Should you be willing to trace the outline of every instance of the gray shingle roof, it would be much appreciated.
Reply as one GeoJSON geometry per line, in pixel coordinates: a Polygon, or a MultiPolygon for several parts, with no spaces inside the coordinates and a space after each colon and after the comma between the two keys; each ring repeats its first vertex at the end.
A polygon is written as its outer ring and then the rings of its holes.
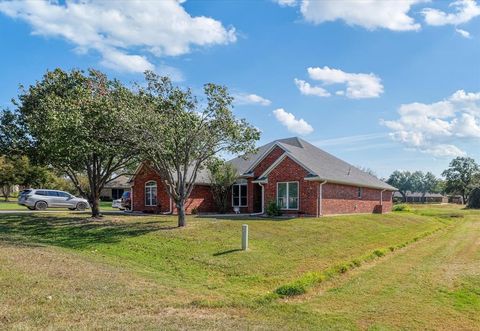
{"type": "Polygon", "coordinates": [[[130,181],[130,176],[124,175],[123,175],[111,180],[105,184],[104,188],[130,188],[129,179],[130,181]]]}
{"type": "MultiPolygon", "coordinates": [[[[428,192],[424,194],[426,198],[442,198],[445,196],[439,193],[432,193],[428,192]]],[[[420,192],[413,192],[407,191],[406,194],[407,197],[422,197],[424,193],[420,192]]],[[[395,192],[394,195],[394,197],[403,197],[400,192],[395,192]]]]}
{"type": "MultiPolygon", "coordinates": [[[[296,160],[311,172],[310,177],[317,177],[321,180],[352,185],[390,190],[395,191],[395,188],[375,177],[345,162],[298,137],[293,137],[274,141],[259,148],[257,153],[246,156],[246,159],[238,157],[229,161],[236,167],[240,174],[247,172],[252,165],[276,144],[285,150],[287,154],[296,160]]],[[[255,174],[259,176],[262,174],[255,174]]]]}

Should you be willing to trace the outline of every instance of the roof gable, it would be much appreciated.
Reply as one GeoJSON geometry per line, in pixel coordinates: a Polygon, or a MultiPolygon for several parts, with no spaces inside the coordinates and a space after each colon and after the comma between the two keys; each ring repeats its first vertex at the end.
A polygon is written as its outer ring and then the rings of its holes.
{"type": "Polygon", "coordinates": [[[259,148],[257,153],[236,158],[230,161],[237,169],[241,175],[250,170],[257,164],[268,155],[269,151],[278,146],[284,150],[286,154],[311,173],[309,180],[318,180],[334,182],[344,184],[383,189],[392,191],[396,189],[375,177],[332,155],[298,137],[293,137],[274,141],[259,148]]]}

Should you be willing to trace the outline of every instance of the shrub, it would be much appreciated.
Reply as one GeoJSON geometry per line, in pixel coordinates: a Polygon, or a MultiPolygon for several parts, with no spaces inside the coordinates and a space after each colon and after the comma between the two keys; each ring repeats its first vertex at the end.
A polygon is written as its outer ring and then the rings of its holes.
{"type": "Polygon", "coordinates": [[[337,266],[337,272],[341,273],[345,273],[347,272],[349,268],[348,265],[344,264],[337,266]]]}
{"type": "Polygon", "coordinates": [[[306,293],[306,289],[305,285],[299,282],[294,282],[296,283],[287,284],[280,287],[275,290],[275,293],[281,296],[291,296],[300,295],[306,293]]]}
{"type": "Polygon", "coordinates": [[[378,249],[373,251],[373,255],[378,256],[376,257],[381,257],[385,255],[385,252],[382,250],[378,249]]]}
{"type": "Polygon", "coordinates": [[[399,205],[394,205],[392,209],[392,211],[398,212],[403,211],[411,211],[411,209],[408,205],[404,204],[397,204],[399,205]]]}
{"type": "Polygon", "coordinates": [[[353,266],[358,267],[362,266],[361,265],[361,261],[357,259],[354,259],[352,262],[353,266]]]}
{"type": "Polygon", "coordinates": [[[471,193],[468,199],[467,207],[469,208],[476,209],[480,209],[480,188],[475,188],[471,193]]]}
{"type": "Polygon", "coordinates": [[[283,213],[281,213],[281,209],[279,207],[274,201],[270,201],[267,205],[266,212],[268,216],[279,216],[283,213]]]}

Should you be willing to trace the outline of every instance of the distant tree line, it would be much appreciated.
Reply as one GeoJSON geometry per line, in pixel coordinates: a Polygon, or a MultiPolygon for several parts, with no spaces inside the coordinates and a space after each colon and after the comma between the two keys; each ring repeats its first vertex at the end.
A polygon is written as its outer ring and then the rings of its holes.
{"type": "Polygon", "coordinates": [[[425,197],[426,193],[437,193],[461,196],[463,203],[467,203],[473,190],[480,187],[480,167],[473,158],[467,157],[457,157],[450,162],[448,168],[441,173],[443,178],[438,178],[430,172],[414,171],[415,172],[395,170],[387,179],[387,183],[397,188],[399,193],[403,196],[403,201],[406,201],[406,195],[408,191],[413,192],[418,192],[422,193],[422,197],[425,197]]]}

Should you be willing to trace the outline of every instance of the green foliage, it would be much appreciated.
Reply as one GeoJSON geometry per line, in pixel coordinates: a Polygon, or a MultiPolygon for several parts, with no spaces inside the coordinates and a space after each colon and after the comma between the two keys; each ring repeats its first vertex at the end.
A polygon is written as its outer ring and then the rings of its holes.
{"type": "Polygon", "coordinates": [[[275,290],[275,293],[281,296],[293,296],[300,295],[306,293],[307,289],[306,289],[305,285],[300,282],[295,282],[297,283],[287,284],[280,287],[275,290]]]}
{"type": "Polygon", "coordinates": [[[208,163],[209,176],[210,176],[212,194],[218,209],[220,213],[226,213],[228,206],[228,202],[229,192],[232,186],[236,181],[238,177],[237,171],[233,165],[222,160],[217,158],[212,158],[208,163]]]}
{"type": "Polygon", "coordinates": [[[229,94],[226,87],[213,84],[204,84],[204,91],[205,100],[199,101],[190,89],[184,89],[173,85],[169,77],[161,77],[152,72],[145,72],[146,87],[139,87],[142,106],[137,108],[138,114],[129,125],[135,133],[129,136],[132,140],[131,144],[139,147],[140,155],[144,160],[148,160],[153,168],[160,173],[170,188],[169,192],[179,211],[179,226],[185,226],[185,203],[192,190],[199,171],[206,166],[207,161],[219,153],[226,152],[235,154],[255,152],[255,144],[260,136],[260,132],[245,120],[236,118],[231,109],[233,99],[229,94]]]}
{"type": "Polygon", "coordinates": [[[390,176],[387,181],[387,183],[397,188],[404,198],[404,202],[405,200],[405,195],[407,191],[412,191],[413,187],[411,177],[412,176],[411,172],[407,171],[403,171],[395,170],[390,176]]]}
{"type": "Polygon", "coordinates": [[[402,195],[406,202],[406,195],[407,191],[415,192],[419,192],[424,194],[428,192],[436,192],[439,180],[430,172],[425,173],[421,171],[409,172],[411,171],[399,171],[397,170],[392,173],[387,181],[391,185],[397,188],[402,195]]]}
{"type": "Polygon", "coordinates": [[[127,143],[125,138],[131,134],[127,130],[134,109],[138,108],[137,97],[117,80],[110,80],[99,71],[90,70],[86,73],[80,70],[65,71],[58,69],[45,73],[42,79],[27,89],[22,88],[14,104],[17,108],[15,112],[4,112],[1,119],[0,150],[8,151],[9,155],[20,151],[30,156],[35,162],[52,166],[62,173],[67,174],[82,195],[88,195],[90,201],[94,203],[92,210],[94,216],[98,215],[98,199],[102,188],[114,173],[118,174],[135,160],[137,153],[135,148],[127,143]],[[82,174],[88,176],[90,188],[89,192],[85,192],[78,177],[82,174]]]}
{"type": "Polygon", "coordinates": [[[8,196],[12,196],[11,194],[13,186],[32,187],[49,187],[54,182],[55,178],[54,173],[45,167],[32,165],[28,157],[24,156],[14,156],[10,157],[0,156],[0,189],[6,201],[8,200],[8,196]]]}
{"type": "Polygon", "coordinates": [[[373,255],[378,256],[376,257],[381,257],[385,255],[385,250],[379,249],[373,251],[373,255]]]}
{"type": "Polygon", "coordinates": [[[457,157],[451,161],[448,168],[441,174],[446,178],[445,192],[452,194],[458,194],[462,196],[464,202],[468,201],[469,197],[471,191],[480,184],[480,168],[473,158],[466,157],[457,157]]]}
{"type": "Polygon", "coordinates": [[[267,203],[266,209],[265,211],[267,215],[272,217],[277,216],[281,216],[282,214],[282,212],[280,208],[275,201],[271,201],[267,203]]]}
{"type": "Polygon", "coordinates": [[[404,204],[397,204],[392,207],[392,211],[396,212],[407,211],[411,211],[411,209],[408,205],[404,204]]]}
{"type": "Polygon", "coordinates": [[[468,202],[468,208],[479,209],[480,209],[480,188],[474,188],[470,194],[470,196],[468,202]]]}

